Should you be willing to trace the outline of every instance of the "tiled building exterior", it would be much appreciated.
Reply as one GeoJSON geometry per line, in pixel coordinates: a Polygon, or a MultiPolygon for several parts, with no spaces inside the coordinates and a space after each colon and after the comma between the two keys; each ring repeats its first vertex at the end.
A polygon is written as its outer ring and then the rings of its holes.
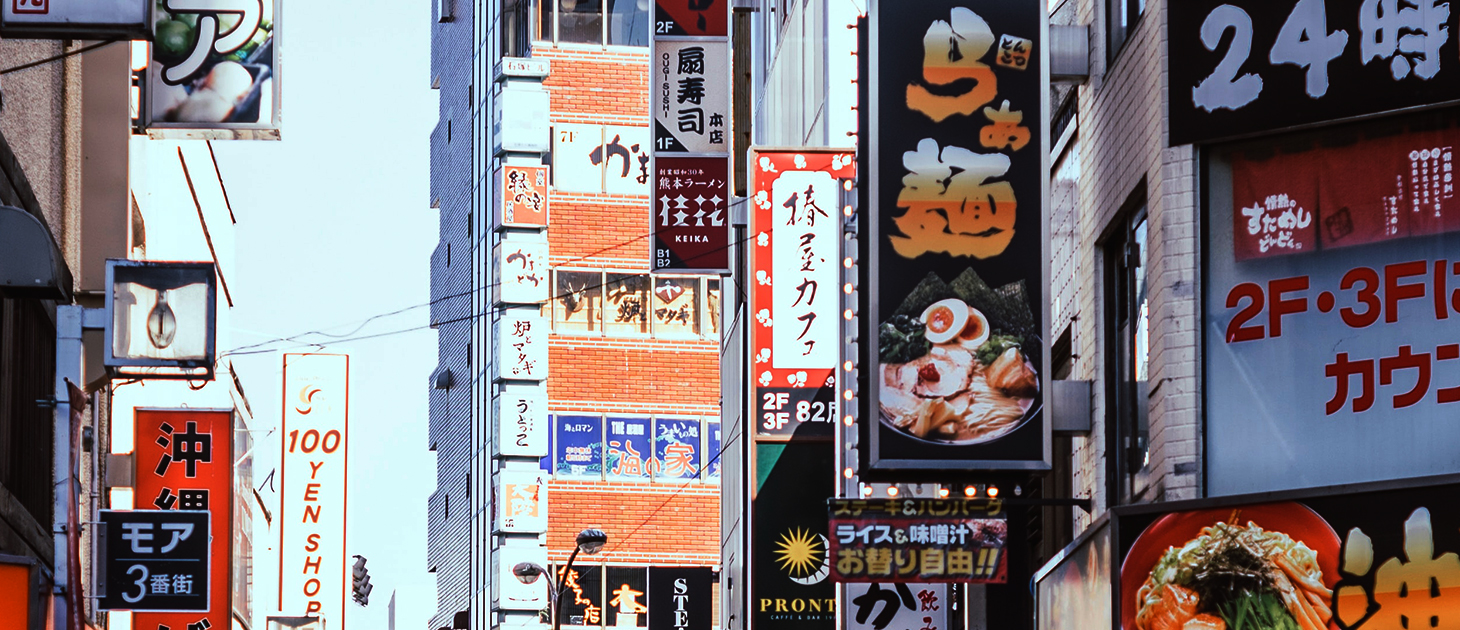
{"type": "Polygon", "coordinates": [[[495,194],[493,143],[494,69],[504,56],[548,60],[551,70],[543,85],[550,95],[552,133],[610,128],[599,143],[558,145],[543,159],[553,170],[548,233],[551,295],[541,314],[554,326],[548,342],[550,373],[547,383],[552,450],[541,464],[548,482],[548,560],[556,566],[568,560],[576,533],[589,526],[604,529],[610,540],[600,555],[577,557],[575,588],[566,595],[564,627],[646,626],[646,614],[616,619],[627,607],[611,603],[624,583],[641,593],[634,601],[644,604],[648,566],[719,566],[718,438],[720,334],[719,277],[649,275],[650,197],[581,177],[589,152],[622,136],[631,157],[600,159],[613,175],[648,153],[648,16],[632,2],[578,3],[571,14],[561,4],[457,1],[436,4],[431,84],[440,90],[440,120],[432,137],[431,202],[439,213],[441,242],[432,258],[433,322],[438,331],[440,364],[431,378],[430,445],[438,457],[437,487],[429,505],[428,562],[438,579],[438,610],[429,628],[489,628],[501,622],[492,610],[492,451],[488,444],[492,425],[491,338],[493,263],[492,199],[495,194]],[[655,432],[675,429],[687,436],[693,426],[694,455],[668,448],[655,432]]]}

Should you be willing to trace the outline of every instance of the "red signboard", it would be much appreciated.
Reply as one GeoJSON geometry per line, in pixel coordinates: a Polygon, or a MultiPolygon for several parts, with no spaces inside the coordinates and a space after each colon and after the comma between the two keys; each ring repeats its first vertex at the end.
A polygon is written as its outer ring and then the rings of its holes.
{"type": "MultiPolygon", "coordinates": [[[[176,630],[225,630],[232,627],[230,577],[233,465],[232,452],[232,412],[227,410],[135,410],[135,510],[205,510],[211,512],[210,527],[211,544],[208,582],[211,593],[208,613],[135,613],[133,627],[151,629],[163,626],[176,630]]],[[[178,582],[152,579],[146,587],[152,592],[173,588],[178,582]]]]}
{"type": "Polygon", "coordinates": [[[501,225],[513,227],[547,227],[549,214],[548,181],[548,166],[505,165],[499,171],[499,181],[498,216],[501,225]]]}
{"type": "Polygon", "coordinates": [[[728,33],[728,17],[730,0],[656,0],[654,33],[658,36],[726,37],[728,33]]]}
{"type": "Polygon", "coordinates": [[[728,271],[731,234],[729,211],[730,195],[727,159],[722,157],[668,157],[659,154],[655,160],[655,188],[652,200],[653,247],[652,258],[654,271],[721,273],[728,271]]]}

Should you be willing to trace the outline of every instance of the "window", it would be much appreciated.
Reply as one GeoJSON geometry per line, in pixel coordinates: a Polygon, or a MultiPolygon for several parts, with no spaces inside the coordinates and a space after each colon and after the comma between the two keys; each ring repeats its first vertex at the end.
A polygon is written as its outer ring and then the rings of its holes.
{"type": "Polygon", "coordinates": [[[1146,2],[1142,0],[1106,0],[1107,36],[1107,60],[1113,60],[1119,53],[1144,11],[1146,2]]]}
{"type": "Polygon", "coordinates": [[[609,45],[631,46],[647,46],[649,35],[649,3],[642,0],[607,0],[609,5],[607,31],[609,45]]]}
{"type": "Polygon", "coordinates": [[[1110,459],[1114,468],[1112,493],[1123,503],[1138,501],[1145,489],[1142,481],[1149,461],[1149,421],[1147,399],[1147,381],[1149,370],[1149,345],[1150,313],[1146,277],[1147,263],[1147,221],[1142,194],[1105,244],[1107,330],[1107,386],[1108,452],[1120,454],[1110,459]]]}
{"type": "Polygon", "coordinates": [[[561,332],[601,333],[602,328],[603,292],[602,274],[598,272],[558,271],[556,275],[556,285],[552,302],[554,331],[561,332]]]}
{"type": "Polygon", "coordinates": [[[558,34],[558,42],[579,43],[602,44],[603,16],[601,0],[556,0],[551,3],[557,6],[558,34]]]}
{"type": "Polygon", "coordinates": [[[650,3],[643,0],[542,0],[538,13],[539,19],[536,38],[566,43],[624,46],[649,46],[650,3]]]}
{"type": "Polygon", "coordinates": [[[656,275],[626,272],[610,272],[560,269],[554,271],[555,291],[549,305],[555,333],[638,337],[652,336],[663,339],[719,339],[721,280],[717,277],[656,275]]]}
{"type": "Polygon", "coordinates": [[[573,626],[601,626],[603,622],[603,565],[585,565],[575,563],[570,573],[565,565],[556,567],[560,582],[566,590],[562,597],[562,612],[564,625],[573,626]]]}
{"type": "Polygon", "coordinates": [[[611,335],[647,335],[649,331],[649,295],[650,277],[646,274],[607,273],[604,287],[606,296],[605,331],[611,335]]]}
{"type": "Polygon", "coordinates": [[[652,301],[654,324],[657,337],[697,337],[700,333],[700,278],[659,276],[654,278],[654,287],[652,301]]]}

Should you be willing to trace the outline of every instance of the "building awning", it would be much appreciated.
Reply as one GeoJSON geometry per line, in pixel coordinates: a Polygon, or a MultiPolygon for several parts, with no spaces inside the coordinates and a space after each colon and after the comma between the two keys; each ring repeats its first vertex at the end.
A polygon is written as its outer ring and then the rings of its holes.
{"type": "Polygon", "coordinates": [[[0,205],[0,291],[9,297],[37,298],[67,302],[71,300],[72,276],[49,230],[41,220],[24,209],[0,205]]]}

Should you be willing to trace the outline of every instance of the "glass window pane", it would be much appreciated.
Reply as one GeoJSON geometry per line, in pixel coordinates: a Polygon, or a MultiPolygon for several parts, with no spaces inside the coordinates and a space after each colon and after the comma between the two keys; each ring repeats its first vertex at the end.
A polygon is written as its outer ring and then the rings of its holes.
{"type": "Polygon", "coordinates": [[[649,12],[650,0],[608,0],[609,5],[608,16],[608,36],[610,45],[633,46],[647,46],[649,33],[649,12]]]}
{"type": "Polygon", "coordinates": [[[649,480],[653,445],[650,441],[650,419],[646,417],[631,417],[609,416],[607,420],[607,460],[605,464],[607,478],[611,480],[644,481],[649,480]]]}
{"type": "Polygon", "coordinates": [[[645,567],[611,567],[606,570],[606,587],[608,599],[606,621],[607,625],[622,628],[647,627],[647,571],[645,567]]]}
{"type": "Polygon", "coordinates": [[[602,4],[601,0],[556,0],[559,13],[559,40],[563,42],[602,44],[603,35],[602,4]]]}
{"type": "Polygon", "coordinates": [[[556,5],[556,0],[541,0],[536,27],[536,38],[542,40],[553,40],[553,10],[556,5]]]}
{"type": "Polygon", "coordinates": [[[610,335],[640,335],[649,333],[649,306],[650,276],[643,274],[631,274],[607,273],[605,287],[606,295],[605,332],[610,335]]]}
{"type": "Polygon", "coordinates": [[[598,272],[570,271],[557,271],[553,304],[553,314],[554,330],[558,332],[576,332],[599,333],[602,329],[603,293],[602,275],[598,272]]]}
{"type": "Polygon", "coordinates": [[[699,419],[683,419],[657,418],[656,423],[655,454],[656,462],[655,481],[665,481],[670,482],[696,478],[699,472],[701,440],[701,424],[699,419]]]}
{"type": "Polygon", "coordinates": [[[700,329],[700,314],[701,302],[699,293],[700,279],[692,277],[666,277],[660,276],[654,278],[654,294],[652,299],[655,335],[661,337],[673,337],[684,338],[698,336],[700,329]]]}
{"type": "Polygon", "coordinates": [[[720,335],[721,295],[721,280],[717,278],[707,279],[705,314],[705,336],[718,339],[720,335]]]}

